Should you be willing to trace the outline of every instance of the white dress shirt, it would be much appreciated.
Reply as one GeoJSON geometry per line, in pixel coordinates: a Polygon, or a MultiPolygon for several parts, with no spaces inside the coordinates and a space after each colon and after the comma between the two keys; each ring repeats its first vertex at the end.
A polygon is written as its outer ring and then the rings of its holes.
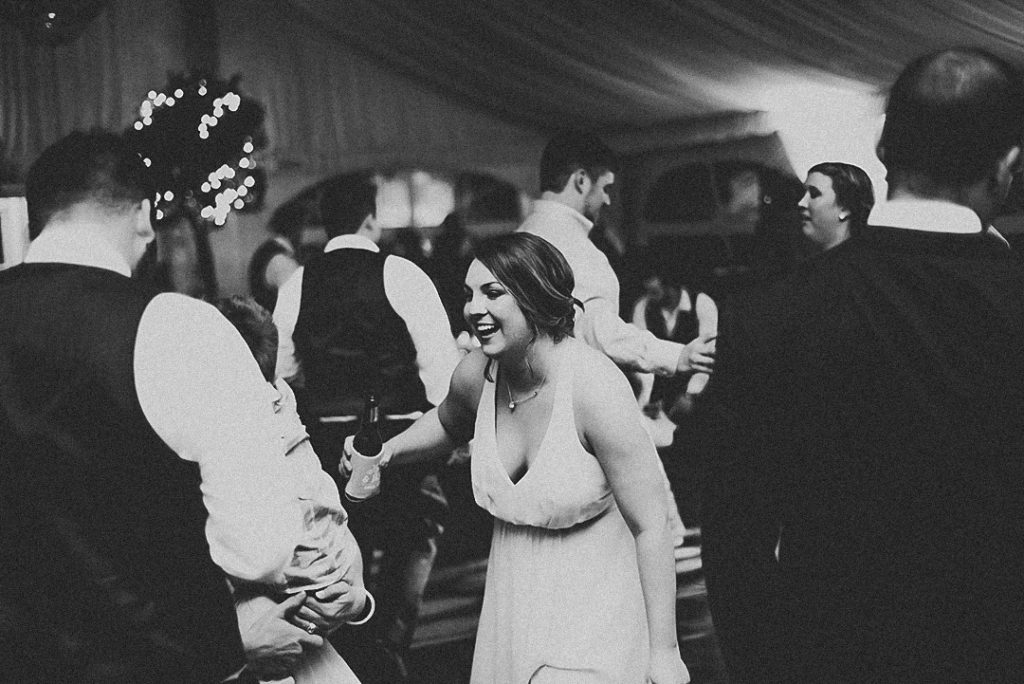
{"type": "MultiPolygon", "coordinates": [[[[936,232],[961,233],[978,233],[983,232],[980,219],[974,211],[962,205],[944,201],[912,198],[905,198],[889,201],[875,205],[869,217],[869,224],[873,225],[936,232]]],[[[1008,248],[1010,243],[998,231],[995,227],[990,225],[986,232],[1008,248]]]]}
{"type": "MultiPolygon", "coordinates": [[[[286,476],[286,465],[274,427],[273,409],[266,399],[266,384],[248,347],[233,326],[211,305],[176,293],[157,294],[144,311],[139,324],[134,353],[135,386],[142,411],[157,435],[181,458],[199,464],[202,496],[207,512],[206,535],[213,561],[229,575],[245,580],[283,585],[285,569],[303,532],[302,511],[286,476]]],[[[29,246],[25,263],[44,262],[91,266],[130,276],[130,266],[117,250],[93,236],[71,230],[44,232],[29,246]]]]}
{"type": "Polygon", "coordinates": [[[930,232],[962,233],[981,233],[983,229],[978,215],[972,210],[965,206],[939,200],[907,198],[887,201],[875,205],[870,213],[868,221],[869,225],[918,230],[930,232]]]}
{"type": "MultiPolygon", "coordinates": [[[[383,279],[386,297],[397,314],[405,323],[416,351],[416,361],[419,377],[424,386],[427,400],[436,407],[447,395],[451,375],[459,360],[459,355],[449,327],[448,318],[436,288],[425,272],[409,260],[390,254],[384,262],[383,279]]],[[[277,374],[286,379],[294,378],[300,371],[293,338],[300,308],[304,268],[300,267],[280,288],[273,317],[279,331],[277,374]]],[[[324,248],[325,253],[340,249],[360,249],[379,252],[379,247],[371,240],[361,235],[347,234],[332,238],[324,248]]]]}
{"type": "Polygon", "coordinates": [[[536,200],[532,212],[518,230],[534,234],[547,240],[560,250],[572,269],[575,278],[574,297],[583,303],[584,311],[576,313],[575,336],[602,352],[618,364],[636,370],[664,375],[674,375],[684,346],[678,343],[659,339],[649,332],[623,321],[619,315],[619,282],[607,258],[590,240],[588,234],[594,225],[580,213],[559,202],[548,200],[536,200]]]}

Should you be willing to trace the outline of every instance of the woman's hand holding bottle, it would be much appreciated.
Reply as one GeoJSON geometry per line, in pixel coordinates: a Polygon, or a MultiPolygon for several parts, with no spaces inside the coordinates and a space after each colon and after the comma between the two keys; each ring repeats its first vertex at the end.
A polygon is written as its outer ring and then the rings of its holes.
{"type": "MultiPolygon", "coordinates": [[[[355,437],[350,435],[345,439],[343,447],[343,456],[339,463],[338,469],[341,476],[351,481],[354,468],[354,461],[360,461],[367,465],[366,461],[375,457],[366,457],[358,452],[353,445],[355,437]]],[[[378,470],[386,469],[394,455],[394,451],[389,442],[383,443],[379,452],[379,460],[377,460],[374,467],[378,470]]],[[[361,500],[369,497],[363,497],[361,500]]]]}
{"type": "Polygon", "coordinates": [[[381,411],[375,394],[370,393],[367,398],[360,428],[353,436],[346,438],[343,449],[344,455],[339,467],[343,475],[348,473],[349,480],[345,487],[344,492],[347,500],[354,503],[362,502],[378,494],[380,489],[380,472],[383,453],[383,444],[380,433],[381,411]]]}

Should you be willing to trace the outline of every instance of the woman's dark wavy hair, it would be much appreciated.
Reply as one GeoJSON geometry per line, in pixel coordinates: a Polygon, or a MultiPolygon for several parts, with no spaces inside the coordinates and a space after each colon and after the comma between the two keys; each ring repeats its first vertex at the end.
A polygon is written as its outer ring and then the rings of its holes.
{"type": "Polygon", "coordinates": [[[575,284],[571,268],[560,251],[543,238],[527,233],[518,232],[500,235],[483,241],[474,250],[474,257],[484,265],[516,300],[535,336],[548,335],[556,342],[573,335],[575,307],[583,305],[571,295],[575,284]]]}

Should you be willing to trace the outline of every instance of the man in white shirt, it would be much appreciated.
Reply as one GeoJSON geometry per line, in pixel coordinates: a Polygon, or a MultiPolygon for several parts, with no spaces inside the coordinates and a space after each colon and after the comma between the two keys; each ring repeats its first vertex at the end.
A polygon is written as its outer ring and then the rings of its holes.
{"type": "Polygon", "coordinates": [[[616,160],[612,152],[594,135],[581,132],[567,132],[553,137],[546,146],[542,155],[540,172],[541,196],[534,204],[533,211],[518,229],[540,236],[555,245],[566,258],[575,276],[574,297],[583,304],[583,310],[576,315],[575,336],[600,350],[625,369],[668,376],[698,371],[711,372],[713,364],[714,342],[712,335],[705,334],[686,344],[663,340],[622,320],[619,315],[619,281],[607,258],[590,240],[588,236],[603,207],[611,203],[609,190],[615,181],[616,160]]]}
{"type": "MultiPolygon", "coordinates": [[[[282,484],[284,464],[260,373],[241,337],[212,306],[179,294],[154,292],[130,277],[154,235],[149,216],[155,190],[140,159],[117,134],[75,132],[46,150],[28,172],[27,195],[32,241],[23,264],[4,272],[0,281],[0,438],[3,444],[0,483],[3,604],[16,615],[15,631],[0,630],[5,674],[26,681],[221,681],[247,664],[251,675],[284,677],[304,647],[319,647],[321,639],[285,621],[301,607],[319,603],[300,595],[271,611],[250,630],[240,636],[223,572],[243,581],[283,585],[284,571],[301,537],[302,513],[294,493],[282,484]]],[[[320,608],[336,623],[363,606],[330,606],[330,597],[320,608]]]]}
{"type": "MultiPolygon", "coordinates": [[[[616,160],[614,154],[592,133],[569,131],[554,136],[545,146],[540,165],[541,197],[534,202],[533,210],[518,230],[534,234],[547,240],[560,250],[572,269],[575,280],[574,297],[582,303],[583,309],[575,314],[575,336],[605,354],[624,370],[668,376],[691,373],[696,371],[710,373],[714,362],[714,333],[703,334],[686,344],[656,338],[652,333],[625,322],[619,315],[620,283],[606,256],[589,240],[589,234],[603,207],[611,203],[609,190],[615,181],[616,160]]],[[[684,531],[674,497],[669,495],[670,524],[677,544],[681,544],[684,531]]]]}
{"type": "MultiPolygon", "coordinates": [[[[403,430],[417,415],[442,402],[459,356],[439,294],[429,277],[408,259],[379,252],[382,229],[376,221],[376,186],[366,174],[352,174],[334,179],[322,190],[321,211],[329,239],[323,252],[297,271],[280,289],[273,317],[279,329],[278,373],[296,385],[300,411],[325,470],[337,478],[344,438],[356,431],[367,393],[375,393],[386,416],[384,438],[403,430]]],[[[376,654],[356,653],[357,641],[368,632],[338,635],[336,644],[363,682],[400,681],[405,678],[403,658],[409,648],[447,507],[432,465],[388,469],[383,476],[381,495],[349,507],[351,529],[363,550],[366,568],[372,568],[375,548],[384,552],[379,575],[366,578],[379,602],[374,628],[388,650],[388,663],[375,662],[376,654]],[[392,668],[381,676],[381,668],[392,668]]]]}

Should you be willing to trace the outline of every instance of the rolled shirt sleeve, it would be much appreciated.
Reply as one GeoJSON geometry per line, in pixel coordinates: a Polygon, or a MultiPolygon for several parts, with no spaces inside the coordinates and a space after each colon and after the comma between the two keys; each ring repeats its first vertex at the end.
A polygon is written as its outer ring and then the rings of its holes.
{"type": "Polygon", "coordinates": [[[416,360],[419,376],[424,387],[428,401],[435,406],[439,405],[447,394],[452,373],[460,358],[454,339],[451,334],[448,318],[436,288],[425,272],[409,260],[391,255],[385,262],[384,271],[385,293],[392,306],[405,323],[416,350],[416,360]]]}
{"type": "Polygon", "coordinates": [[[304,267],[299,267],[278,290],[278,297],[273,314],[273,319],[278,329],[279,337],[276,367],[276,375],[290,381],[299,374],[300,366],[297,359],[293,336],[298,319],[301,297],[304,267]]]}
{"type": "Polygon", "coordinates": [[[614,307],[609,299],[594,296],[584,302],[584,312],[578,312],[575,330],[577,337],[582,339],[589,345],[601,351],[618,365],[634,370],[662,375],[672,375],[676,373],[679,359],[683,347],[678,343],[660,339],[649,332],[622,320],[618,315],[617,303],[614,307]]]}
{"type": "Polygon", "coordinates": [[[199,464],[202,495],[208,514],[206,533],[213,561],[229,575],[247,581],[282,584],[286,567],[302,534],[302,511],[285,474],[285,460],[274,427],[272,407],[266,399],[265,382],[244,340],[213,306],[181,295],[161,294],[149,304],[140,322],[135,354],[135,371],[138,396],[143,412],[155,431],[180,458],[199,464]]]}
{"type": "Polygon", "coordinates": [[[573,272],[575,283],[573,294],[584,306],[583,312],[577,311],[575,326],[575,335],[613,360],[616,364],[632,370],[663,375],[674,375],[684,346],[678,343],[659,339],[649,332],[624,321],[619,315],[619,284],[618,279],[607,258],[589,239],[588,234],[593,225],[579,213],[557,202],[538,199],[533,212],[518,230],[545,238],[562,253],[573,272]]]}

